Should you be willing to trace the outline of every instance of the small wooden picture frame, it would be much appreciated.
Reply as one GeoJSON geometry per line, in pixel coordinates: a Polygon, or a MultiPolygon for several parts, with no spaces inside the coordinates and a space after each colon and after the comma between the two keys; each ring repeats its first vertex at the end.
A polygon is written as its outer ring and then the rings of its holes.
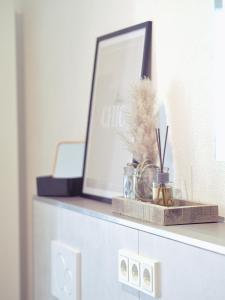
{"type": "Polygon", "coordinates": [[[54,161],[52,177],[57,178],[78,178],[83,176],[83,163],[84,159],[85,143],[82,141],[62,141],[64,142],[59,142],[56,149],[55,159],[54,161]]]}

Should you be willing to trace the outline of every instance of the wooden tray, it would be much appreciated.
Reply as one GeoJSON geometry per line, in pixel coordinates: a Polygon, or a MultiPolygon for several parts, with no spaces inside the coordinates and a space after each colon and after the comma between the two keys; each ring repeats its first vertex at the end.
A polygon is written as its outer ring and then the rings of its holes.
{"type": "Polygon", "coordinates": [[[113,212],[119,214],[135,218],[144,221],[150,222],[161,225],[172,225],[183,224],[202,223],[217,222],[219,221],[218,210],[218,205],[211,205],[181,200],[174,200],[174,206],[170,207],[162,206],[154,204],[151,202],[145,202],[127,199],[122,197],[112,198],[112,208],[113,212]]]}

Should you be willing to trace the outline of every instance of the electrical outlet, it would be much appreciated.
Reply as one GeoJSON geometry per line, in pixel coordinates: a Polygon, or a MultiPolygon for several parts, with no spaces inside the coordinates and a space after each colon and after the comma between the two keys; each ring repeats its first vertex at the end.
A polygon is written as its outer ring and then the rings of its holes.
{"type": "Polygon", "coordinates": [[[123,255],[119,255],[119,264],[118,268],[119,272],[119,281],[122,282],[128,282],[129,278],[129,264],[128,257],[127,257],[123,255]]]}
{"type": "Polygon", "coordinates": [[[132,285],[139,287],[140,283],[140,268],[139,261],[131,258],[129,258],[129,283],[132,285]]]}
{"type": "Polygon", "coordinates": [[[155,298],[160,296],[159,289],[160,284],[159,283],[159,262],[153,259],[136,254],[131,252],[124,249],[119,250],[118,265],[119,270],[118,271],[119,277],[119,281],[122,283],[151,296],[155,298]]]}
{"type": "Polygon", "coordinates": [[[81,279],[80,260],[80,251],[62,243],[58,241],[52,241],[51,246],[51,289],[52,295],[61,300],[80,300],[81,279]]]}
{"type": "Polygon", "coordinates": [[[140,280],[141,280],[140,291],[141,291],[155,298],[155,297],[159,297],[159,288],[160,284],[159,271],[159,262],[155,260],[148,257],[142,256],[140,256],[140,267],[141,271],[140,280]]]}
{"type": "Polygon", "coordinates": [[[141,276],[140,274],[141,280],[141,288],[146,291],[152,293],[153,289],[153,268],[151,264],[141,263],[141,276]]]}

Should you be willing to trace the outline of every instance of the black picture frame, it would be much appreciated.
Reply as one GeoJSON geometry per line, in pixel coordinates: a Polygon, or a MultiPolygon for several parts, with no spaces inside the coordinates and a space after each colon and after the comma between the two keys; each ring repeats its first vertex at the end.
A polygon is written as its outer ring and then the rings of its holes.
{"type": "Polygon", "coordinates": [[[88,117],[88,122],[86,136],[86,144],[84,158],[83,177],[83,181],[82,196],[86,198],[97,200],[109,203],[112,201],[112,197],[106,193],[105,195],[94,192],[87,192],[86,183],[86,179],[88,163],[88,158],[90,143],[90,136],[92,136],[90,132],[93,114],[93,107],[95,104],[96,99],[94,99],[94,95],[96,82],[96,76],[97,68],[99,57],[99,50],[101,43],[109,41],[115,38],[119,38],[119,40],[123,41],[123,36],[125,39],[129,34],[133,34],[144,31],[143,40],[143,49],[142,53],[140,70],[140,74],[136,80],[146,77],[151,78],[151,56],[152,34],[152,21],[148,21],[143,23],[132,26],[121,30],[104,35],[97,38],[96,45],[94,63],[93,74],[92,79],[90,101],[88,117]]]}

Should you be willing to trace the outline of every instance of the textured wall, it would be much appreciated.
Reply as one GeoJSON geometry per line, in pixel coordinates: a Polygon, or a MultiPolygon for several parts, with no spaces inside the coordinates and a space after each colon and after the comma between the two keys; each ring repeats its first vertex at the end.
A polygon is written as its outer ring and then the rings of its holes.
{"type": "Polygon", "coordinates": [[[0,299],[9,300],[20,300],[19,273],[19,217],[18,174],[18,146],[17,123],[17,109],[16,84],[15,33],[15,26],[13,1],[9,0],[2,0],[0,3],[0,88],[0,138],[1,142],[0,153],[0,191],[1,195],[0,224],[0,239],[1,243],[0,248],[0,299]]]}
{"type": "Polygon", "coordinates": [[[51,172],[56,143],[61,140],[79,140],[84,138],[85,134],[96,36],[148,20],[153,20],[153,79],[159,91],[159,99],[165,106],[168,118],[168,122],[171,126],[171,141],[173,152],[177,186],[182,188],[184,196],[195,200],[219,203],[221,214],[225,215],[225,165],[214,161],[213,105],[214,101],[211,76],[213,48],[213,20],[215,12],[213,8],[213,1],[209,0],[122,0],[94,0],[87,0],[83,1],[73,0],[62,1],[58,0],[25,0],[24,18],[25,42],[25,103],[26,140],[25,149],[27,156],[26,166],[27,178],[27,223],[28,247],[31,248],[31,198],[35,190],[35,176],[42,174],[47,174],[51,172]]]}

